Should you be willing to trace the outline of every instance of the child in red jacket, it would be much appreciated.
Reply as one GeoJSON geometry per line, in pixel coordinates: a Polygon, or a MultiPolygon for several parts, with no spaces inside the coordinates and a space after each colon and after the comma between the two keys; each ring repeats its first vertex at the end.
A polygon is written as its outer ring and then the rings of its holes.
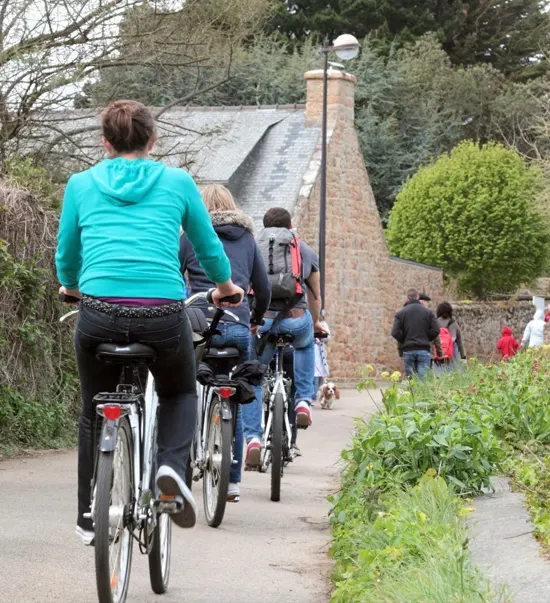
{"type": "Polygon", "coordinates": [[[519,343],[513,336],[512,330],[508,327],[504,327],[502,330],[502,338],[497,342],[497,347],[501,353],[504,360],[508,359],[514,356],[516,351],[519,347],[519,343]]]}

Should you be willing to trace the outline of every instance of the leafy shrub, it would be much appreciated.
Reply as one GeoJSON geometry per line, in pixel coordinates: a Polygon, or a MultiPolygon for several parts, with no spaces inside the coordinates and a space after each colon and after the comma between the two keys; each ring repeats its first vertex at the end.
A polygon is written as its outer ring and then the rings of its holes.
{"type": "Polygon", "coordinates": [[[490,144],[480,147],[472,142],[463,142],[449,154],[441,156],[433,165],[420,169],[404,186],[390,215],[388,231],[388,241],[392,252],[403,258],[440,266],[449,277],[456,278],[460,289],[482,298],[488,293],[513,291],[522,283],[538,277],[545,269],[549,236],[548,224],[536,208],[535,199],[542,186],[540,173],[527,165],[518,153],[497,144],[490,144]]]}
{"type": "Polygon", "coordinates": [[[490,409],[472,404],[472,400],[454,396],[439,400],[424,394],[430,390],[405,389],[394,384],[383,393],[384,409],[367,422],[360,422],[351,449],[343,452],[343,458],[349,462],[348,470],[356,473],[359,480],[371,487],[384,489],[389,486],[404,484],[416,484],[427,471],[432,469],[463,493],[476,493],[489,486],[489,481],[504,454],[493,431],[494,416],[490,409]]]}
{"type": "Polygon", "coordinates": [[[57,282],[53,269],[53,254],[58,216],[52,208],[59,204],[59,198],[55,197],[55,185],[51,183],[43,170],[34,167],[29,160],[13,159],[2,166],[6,176],[0,182],[0,452],[13,451],[20,447],[44,447],[74,440],[76,419],[77,383],[71,331],[58,325],[59,306],[56,300],[57,282]]]}

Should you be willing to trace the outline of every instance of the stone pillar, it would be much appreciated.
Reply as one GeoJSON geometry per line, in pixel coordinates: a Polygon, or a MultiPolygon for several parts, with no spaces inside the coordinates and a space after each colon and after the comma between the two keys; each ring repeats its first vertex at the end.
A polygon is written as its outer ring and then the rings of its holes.
{"type": "MultiPolygon", "coordinates": [[[[337,119],[344,119],[353,122],[354,118],[354,106],[356,79],[353,75],[339,71],[328,69],[328,105],[327,112],[329,125],[333,125],[337,119]]],[[[315,70],[304,73],[307,84],[306,109],[306,124],[317,125],[321,123],[322,119],[323,79],[323,70],[315,70]]]]}

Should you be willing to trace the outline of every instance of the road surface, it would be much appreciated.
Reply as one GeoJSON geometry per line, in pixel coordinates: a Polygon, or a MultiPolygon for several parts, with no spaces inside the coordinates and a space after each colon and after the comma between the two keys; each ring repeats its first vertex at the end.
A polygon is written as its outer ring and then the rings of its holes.
{"type": "MultiPolygon", "coordinates": [[[[208,528],[202,515],[201,484],[194,484],[201,514],[197,526],[191,530],[174,529],[170,591],[164,596],[155,596],[149,588],[147,561],[135,547],[128,603],[326,603],[329,599],[331,565],[326,553],[330,542],[327,495],[337,488],[338,460],[340,450],[349,444],[354,418],[372,411],[373,405],[368,395],[347,391],[331,412],[314,408],[313,427],[299,434],[299,444],[304,455],[288,468],[283,479],[281,503],[269,502],[269,474],[244,473],[240,503],[227,506],[224,522],[218,529],[208,528]]],[[[0,603],[96,603],[93,549],[82,546],[73,533],[76,514],[76,455],[74,451],[44,454],[0,463],[0,603]]]]}

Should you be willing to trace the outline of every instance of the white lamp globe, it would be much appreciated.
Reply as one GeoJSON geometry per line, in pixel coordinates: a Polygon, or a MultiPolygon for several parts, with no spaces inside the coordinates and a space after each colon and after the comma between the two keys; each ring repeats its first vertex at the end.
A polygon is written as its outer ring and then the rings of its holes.
{"type": "Polygon", "coordinates": [[[356,58],[359,52],[359,42],[353,35],[347,34],[342,34],[334,41],[333,48],[337,56],[343,60],[350,60],[356,58]]]}

